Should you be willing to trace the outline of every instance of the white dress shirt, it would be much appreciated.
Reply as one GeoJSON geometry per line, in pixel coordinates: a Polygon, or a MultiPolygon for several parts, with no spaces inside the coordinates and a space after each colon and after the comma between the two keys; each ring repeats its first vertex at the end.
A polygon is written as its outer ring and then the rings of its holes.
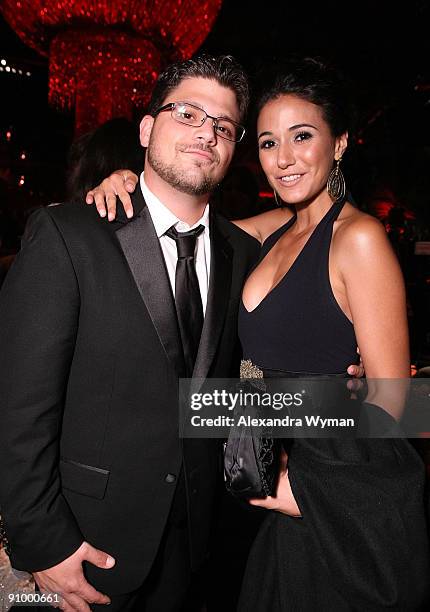
{"type": "Polygon", "coordinates": [[[142,172],[140,176],[140,186],[160,243],[173,293],[175,296],[175,278],[177,259],[177,249],[175,241],[164,234],[170,227],[174,226],[178,232],[183,232],[191,230],[200,225],[204,226],[204,231],[197,237],[196,246],[195,264],[202,302],[203,312],[206,313],[207,297],[209,284],[210,266],[210,242],[209,219],[209,204],[207,204],[202,216],[196,223],[191,226],[177,218],[148,188],[144,180],[144,173],[142,172]]]}

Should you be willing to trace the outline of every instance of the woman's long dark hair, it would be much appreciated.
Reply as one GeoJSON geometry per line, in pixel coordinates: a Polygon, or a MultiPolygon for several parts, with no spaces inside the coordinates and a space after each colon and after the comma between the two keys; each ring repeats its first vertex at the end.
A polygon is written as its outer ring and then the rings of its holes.
{"type": "Polygon", "coordinates": [[[268,102],[288,94],[295,95],[320,107],[333,135],[337,137],[353,128],[354,118],[354,110],[351,99],[350,85],[344,76],[334,67],[319,58],[294,56],[285,60],[276,61],[267,72],[264,85],[257,99],[257,112],[259,113],[268,102]]]}

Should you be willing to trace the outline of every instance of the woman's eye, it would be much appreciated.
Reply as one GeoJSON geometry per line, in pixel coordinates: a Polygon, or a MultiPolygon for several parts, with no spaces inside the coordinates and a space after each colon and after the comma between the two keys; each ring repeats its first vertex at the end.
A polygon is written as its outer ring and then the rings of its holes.
{"type": "Polygon", "coordinates": [[[294,140],[296,142],[302,142],[310,139],[311,137],[312,139],[312,134],[309,132],[300,132],[295,135],[294,140]]]}
{"type": "Polygon", "coordinates": [[[275,142],[272,140],[267,140],[260,142],[259,148],[262,149],[269,149],[275,146],[275,142]]]}

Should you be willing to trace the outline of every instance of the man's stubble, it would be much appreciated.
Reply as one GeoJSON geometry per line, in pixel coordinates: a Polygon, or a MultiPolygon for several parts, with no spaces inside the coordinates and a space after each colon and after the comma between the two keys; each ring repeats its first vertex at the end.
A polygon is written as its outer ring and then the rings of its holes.
{"type": "MultiPolygon", "coordinates": [[[[225,172],[221,175],[215,177],[208,174],[205,170],[204,166],[209,164],[205,161],[195,163],[196,172],[190,171],[190,168],[183,168],[180,163],[178,156],[181,150],[187,148],[177,144],[176,151],[177,155],[173,163],[169,164],[165,162],[159,149],[152,138],[150,138],[147,151],[147,162],[158,176],[174,188],[183,193],[199,196],[211,193],[219,184],[224,177],[225,172]]],[[[209,150],[203,145],[194,145],[195,149],[209,150]]],[[[211,151],[217,161],[219,156],[216,152],[211,151]]]]}

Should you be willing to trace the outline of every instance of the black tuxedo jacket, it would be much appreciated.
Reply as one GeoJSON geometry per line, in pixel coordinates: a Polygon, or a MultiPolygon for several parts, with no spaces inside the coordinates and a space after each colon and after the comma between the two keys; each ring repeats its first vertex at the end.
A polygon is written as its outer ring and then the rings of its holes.
{"type": "MultiPolygon", "coordinates": [[[[219,462],[219,448],[215,440],[189,440],[182,443],[178,435],[178,379],[185,372],[173,297],[161,249],[147,208],[139,188],[133,200],[136,215],[130,222],[121,216],[113,225],[99,219],[93,207],[66,204],[39,210],[29,220],[22,247],[0,293],[0,508],[10,546],[12,566],[32,572],[53,566],[73,553],[84,540],[116,557],[116,566],[109,571],[87,566],[87,577],[96,588],[113,594],[132,590],[142,583],[154,560],[170,509],[178,475],[183,465],[187,491],[192,563],[196,568],[205,557],[219,462]]],[[[237,310],[244,278],[259,251],[259,244],[220,216],[211,214],[211,270],[207,309],[194,377],[226,377],[237,373],[233,360],[237,339],[237,310]]]]}

